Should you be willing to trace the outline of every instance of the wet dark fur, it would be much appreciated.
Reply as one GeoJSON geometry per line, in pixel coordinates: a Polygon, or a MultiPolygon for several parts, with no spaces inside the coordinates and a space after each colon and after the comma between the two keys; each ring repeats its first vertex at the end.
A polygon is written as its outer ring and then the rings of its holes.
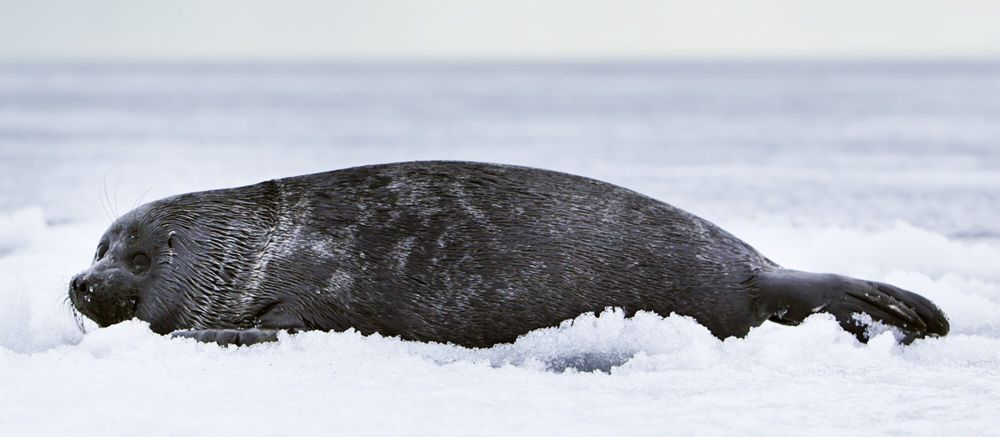
{"type": "Polygon", "coordinates": [[[861,311],[902,330],[907,341],[930,334],[943,336],[948,330],[947,318],[923,297],[888,285],[845,277],[783,270],[742,241],[699,217],[626,189],[587,178],[530,168],[462,162],[416,162],[361,167],[270,181],[246,187],[181,195],[141,206],[116,221],[102,239],[108,252],[72,283],[70,296],[76,308],[103,326],[136,316],[161,333],[192,329],[180,335],[224,343],[246,344],[273,339],[275,330],[356,330],[417,340],[484,346],[513,341],[526,332],[607,307],[690,315],[719,337],[741,336],[768,319],[793,325],[815,311],[833,312],[844,327],[864,339],[864,329],[853,316],[861,311]],[[132,274],[126,264],[135,251],[147,252],[153,264],[142,274],[132,274]]]}

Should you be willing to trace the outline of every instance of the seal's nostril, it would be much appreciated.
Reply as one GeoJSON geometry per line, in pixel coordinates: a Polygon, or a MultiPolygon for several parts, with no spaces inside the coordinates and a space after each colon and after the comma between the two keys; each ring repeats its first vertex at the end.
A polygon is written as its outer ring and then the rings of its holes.
{"type": "Polygon", "coordinates": [[[71,282],[71,288],[76,291],[81,293],[86,291],[87,282],[83,279],[82,275],[73,278],[71,282]]]}

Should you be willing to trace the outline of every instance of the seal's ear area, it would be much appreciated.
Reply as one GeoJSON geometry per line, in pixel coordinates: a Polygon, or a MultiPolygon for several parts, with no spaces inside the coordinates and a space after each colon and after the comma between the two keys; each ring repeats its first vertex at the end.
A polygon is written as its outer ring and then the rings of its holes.
{"type": "Polygon", "coordinates": [[[176,234],[176,232],[171,230],[168,234],[167,241],[166,243],[169,250],[174,250],[174,238],[176,234]]]}
{"type": "Polygon", "coordinates": [[[887,284],[861,280],[838,275],[809,273],[791,270],[758,273],[754,282],[760,301],[761,309],[772,321],[783,324],[796,325],[813,313],[826,312],[834,315],[842,327],[863,342],[868,340],[868,326],[858,316],[866,313],[874,321],[895,327],[903,333],[902,342],[907,344],[918,338],[946,335],[950,328],[944,313],[926,298],[887,284]]]}
{"type": "Polygon", "coordinates": [[[264,329],[252,328],[243,330],[235,329],[210,329],[177,331],[170,334],[172,338],[191,338],[204,343],[215,343],[221,346],[235,345],[238,346],[247,346],[260,343],[271,342],[277,341],[280,330],[274,329],[264,329]]]}

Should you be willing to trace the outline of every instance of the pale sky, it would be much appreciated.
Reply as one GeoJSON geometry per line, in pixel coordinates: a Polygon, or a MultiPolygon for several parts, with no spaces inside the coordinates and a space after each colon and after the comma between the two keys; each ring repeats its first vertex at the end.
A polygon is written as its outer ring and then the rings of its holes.
{"type": "Polygon", "coordinates": [[[541,0],[360,0],[356,1],[324,0],[0,0],[0,61],[37,60],[257,60],[279,59],[330,60],[375,59],[646,59],[694,58],[991,57],[1000,57],[1000,1],[976,0],[923,1],[917,0],[684,0],[549,1],[541,0]]]}

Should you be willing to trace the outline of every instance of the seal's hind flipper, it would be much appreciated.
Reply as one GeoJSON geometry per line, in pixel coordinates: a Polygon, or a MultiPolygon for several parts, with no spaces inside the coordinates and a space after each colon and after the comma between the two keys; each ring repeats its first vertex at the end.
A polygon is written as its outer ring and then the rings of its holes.
{"type": "Polygon", "coordinates": [[[874,321],[895,327],[903,333],[902,343],[911,343],[914,339],[930,336],[943,336],[949,332],[949,324],[944,313],[926,298],[888,284],[862,280],[839,275],[811,273],[791,270],[779,270],[759,273],[754,279],[760,311],[772,321],[783,324],[796,325],[813,313],[826,312],[834,315],[842,327],[863,342],[868,340],[868,326],[857,317],[865,313],[874,321]]]}
{"type": "Polygon", "coordinates": [[[233,329],[212,329],[190,330],[177,331],[170,334],[172,338],[192,338],[200,342],[209,343],[215,343],[222,346],[234,345],[239,346],[247,346],[260,343],[277,341],[277,337],[279,330],[273,329],[262,329],[254,328],[245,330],[233,329]]]}

